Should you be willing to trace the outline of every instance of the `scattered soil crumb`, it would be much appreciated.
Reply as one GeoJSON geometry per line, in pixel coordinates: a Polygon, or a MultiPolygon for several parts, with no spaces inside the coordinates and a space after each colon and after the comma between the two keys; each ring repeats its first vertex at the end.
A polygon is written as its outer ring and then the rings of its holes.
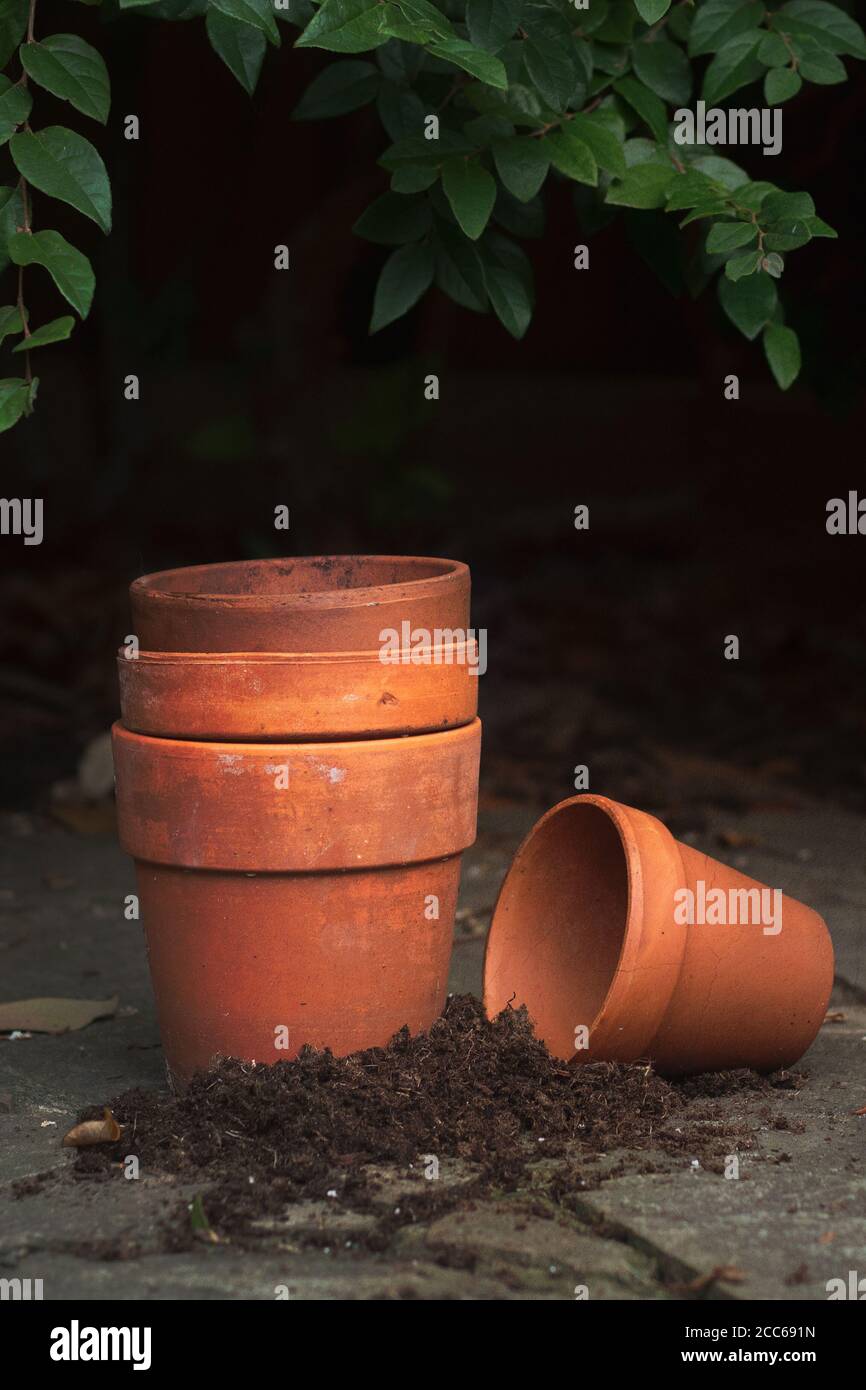
{"type": "MultiPolygon", "coordinates": [[[[757,1121],[720,1112],[717,1100],[739,1092],[771,1094],[796,1084],[790,1073],[769,1078],[733,1071],[669,1083],[645,1064],[566,1064],[552,1057],[534,1035],[525,1010],[505,1010],[495,1021],[486,1020],[480,1000],[454,995],[428,1033],[414,1037],[403,1028],[385,1048],[370,1049],[344,1058],[306,1048],[296,1059],[262,1067],[227,1058],[195,1077],[183,1097],[133,1089],[109,1101],[112,1113],[125,1128],[120,1142],[78,1151],[72,1172],[80,1180],[116,1179],[124,1158],[137,1153],[142,1174],[169,1174],[200,1185],[204,1197],[193,1223],[187,1203],[181,1204],[165,1226],[166,1248],[183,1248],[201,1236],[244,1243],[260,1240],[252,1224],[263,1217],[279,1218],[292,1203],[313,1198],[343,1211],[374,1214],[357,1242],[383,1250],[399,1228],[487,1198],[524,1191],[529,1209],[548,1216],[616,1173],[656,1171],[674,1161],[716,1170],[728,1153],[754,1147],[757,1121]],[[384,1166],[411,1181],[409,1194],[386,1202],[380,1174],[370,1173],[368,1165],[384,1166]],[[440,1181],[424,1181],[432,1156],[438,1160],[440,1181]],[[460,1160],[460,1182],[451,1182],[455,1160],[460,1160]]],[[[102,1116],[102,1104],[79,1116],[84,1121],[102,1116]]]]}

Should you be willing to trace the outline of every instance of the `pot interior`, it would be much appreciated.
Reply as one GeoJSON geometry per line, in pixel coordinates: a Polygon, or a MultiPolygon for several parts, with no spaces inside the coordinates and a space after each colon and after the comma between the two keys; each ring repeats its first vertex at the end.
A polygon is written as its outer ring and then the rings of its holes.
{"type": "Polygon", "coordinates": [[[485,960],[484,1004],[491,1018],[510,1002],[514,1008],[525,1004],[538,1035],[555,1055],[568,1058],[575,1054],[575,1030],[582,1026],[591,1029],[612,983],[626,932],[629,896],[626,856],[618,831],[604,810],[592,803],[567,803],[543,821],[521,848],[504,883],[495,912],[485,960]]]}
{"type": "Polygon", "coordinates": [[[404,584],[447,577],[462,568],[455,561],[421,557],[349,556],[292,557],[223,563],[164,571],[142,577],[135,586],[150,593],[209,597],[316,594],[404,584]]]}

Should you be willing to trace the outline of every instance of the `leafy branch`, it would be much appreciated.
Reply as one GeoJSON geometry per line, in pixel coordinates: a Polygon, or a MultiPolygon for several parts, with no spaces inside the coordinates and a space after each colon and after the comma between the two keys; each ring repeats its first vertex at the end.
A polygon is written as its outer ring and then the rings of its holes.
{"type": "MultiPolygon", "coordinates": [[[[777,287],[790,253],[834,232],[817,214],[810,195],[752,179],[738,163],[717,153],[708,126],[703,144],[680,140],[676,122],[696,96],[723,116],[733,95],[757,84],[768,111],[795,97],[805,83],[832,85],[846,80],[843,57],[866,58],[866,35],[846,9],[823,0],[462,0],[102,0],[103,9],[173,20],[204,19],[209,45],[250,95],[255,91],[267,47],[281,45],[280,20],[300,30],[294,44],[338,55],[311,83],[293,116],[302,121],[346,115],[374,102],[389,143],[378,160],[389,185],[357,221],[356,233],[389,249],[375,292],[370,328],[376,332],[410,310],[433,285],[467,310],[494,313],[515,338],[525,335],[535,307],[532,270],[519,241],[544,234],[543,192],[548,180],[572,184],[577,218],[586,237],[623,213],[638,251],[670,281],[657,253],[658,218],[672,215],[685,285],[696,295],[714,280],[723,313],[749,340],[761,336],[770,371],[785,390],[800,372],[800,344],[786,320],[777,287]]],[[[0,268],[18,267],[14,302],[0,309],[0,341],[10,336],[24,361],[23,376],[0,380],[0,431],[32,411],[37,384],[29,363],[33,349],[69,336],[76,320],[68,314],[33,329],[26,306],[24,269],[41,265],[79,318],[87,316],[95,290],[88,258],[53,230],[33,230],[32,192],[65,202],[108,233],[112,214],[109,180],[100,156],[88,139],[62,126],[31,127],[32,83],[104,125],[109,113],[110,83],[101,55],[74,34],[35,38],[35,0],[0,0],[0,68],[14,67],[0,78],[0,146],[8,146],[14,181],[0,188],[0,268]]]]}
{"type": "Polygon", "coordinates": [[[23,354],[23,376],[0,379],[0,429],[6,429],[32,412],[38,384],[31,367],[31,351],[69,337],[76,321],[72,315],[62,315],[33,329],[25,297],[25,269],[36,264],[47,271],[60,294],[83,319],[90,310],[95,281],[89,260],[56,230],[33,231],[33,190],[74,207],[108,233],[111,221],[111,198],[108,177],[100,155],[89,141],[62,125],[33,129],[30,120],[33,104],[30,83],[67,102],[78,111],[104,124],[109,116],[110,82],[102,57],[78,36],[67,33],[36,39],[36,0],[0,0],[0,59],[3,65],[15,60],[21,69],[16,81],[0,76],[0,146],[5,144],[18,182],[0,188],[0,271],[9,263],[18,268],[15,304],[0,307],[0,339],[19,338],[12,348],[13,355],[23,354]]]}

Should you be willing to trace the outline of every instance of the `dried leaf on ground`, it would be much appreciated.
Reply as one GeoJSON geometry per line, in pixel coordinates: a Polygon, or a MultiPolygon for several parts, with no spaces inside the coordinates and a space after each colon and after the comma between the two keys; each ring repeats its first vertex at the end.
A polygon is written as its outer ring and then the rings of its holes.
{"type": "Polygon", "coordinates": [[[47,997],[27,999],[0,1004],[0,1033],[20,1031],[36,1032],[57,1035],[83,1028],[95,1020],[113,1015],[117,1009],[119,1000],[117,995],[105,1000],[90,1000],[47,997]]]}
{"type": "Polygon", "coordinates": [[[123,1127],[118,1124],[109,1107],[104,1107],[103,1119],[86,1121],[77,1124],[63,1137],[62,1146],[78,1148],[105,1143],[115,1143],[121,1136],[123,1127]]]}

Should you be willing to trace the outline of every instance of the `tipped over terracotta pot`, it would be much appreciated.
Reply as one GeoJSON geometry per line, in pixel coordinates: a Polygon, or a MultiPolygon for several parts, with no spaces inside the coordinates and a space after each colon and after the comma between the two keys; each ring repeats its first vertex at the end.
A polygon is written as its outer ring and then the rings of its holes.
{"type": "Polygon", "coordinates": [[[380,648],[382,630],[400,632],[405,621],[413,632],[466,630],[469,621],[470,577],[466,564],[442,558],[371,556],[296,557],[223,563],[163,571],[143,576],[132,583],[130,590],[134,632],[142,649],[157,652],[371,652],[380,648]]]}
{"type": "Polygon", "coordinates": [[[812,1043],[823,1020],[833,982],[833,951],[826,925],[817,913],[776,889],[769,889],[676,840],[657,818],[600,796],[582,795],[561,802],[540,819],[521,846],[502,886],[488,939],[484,970],[484,1002],[491,1018],[508,1005],[526,1005],[538,1035],[556,1056],[581,1061],[647,1059],[667,1075],[747,1066],[766,1072],[793,1064],[812,1043]]]}
{"type": "Polygon", "coordinates": [[[178,1087],[219,1054],[265,1063],[293,1057],[306,1042],[341,1055],[384,1043],[405,1024],[414,1033],[428,1028],[444,1007],[462,852],[475,839],[480,722],[476,720],[457,729],[409,737],[321,743],[208,743],[145,737],[115,725],[113,736],[120,841],[134,858],[160,1028],[170,1079],[178,1087]]]}

